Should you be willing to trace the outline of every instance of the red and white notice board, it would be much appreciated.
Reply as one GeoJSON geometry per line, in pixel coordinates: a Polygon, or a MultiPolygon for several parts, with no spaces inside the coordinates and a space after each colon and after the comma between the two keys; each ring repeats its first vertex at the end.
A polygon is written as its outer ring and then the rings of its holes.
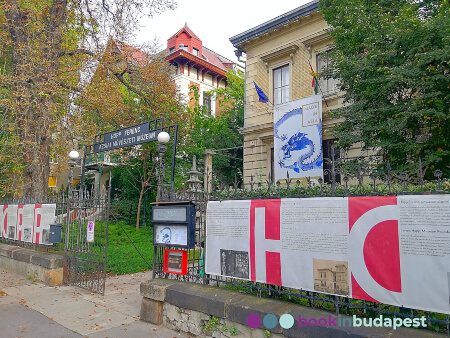
{"type": "Polygon", "coordinates": [[[27,204],[23,205],[0,205],[0,237],[14,240],[34,243],[39,244],[49,244],[49,236],[50,224],[54,223],[56,206],[55,204],[27,204]]]}
{"type": "Polygon", "coordinates": [[[244,200],[210,201],[207,208],[206,251],[206,273],[226,276],[306,290],[348,296],[353,298],[450,314],[450,195],[436,195],[419,195],[352,197],[293,198],[264,200],[244,200]]]}

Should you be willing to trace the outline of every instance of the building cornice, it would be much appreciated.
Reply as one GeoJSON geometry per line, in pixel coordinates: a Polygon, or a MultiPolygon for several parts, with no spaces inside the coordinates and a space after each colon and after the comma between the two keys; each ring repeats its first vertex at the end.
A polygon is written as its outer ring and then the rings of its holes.
{"type": "Polygon", "coordinates": [[[264,123],[261,124],[248,126],[244,126],[240,131],[242,135],[251,134],[251,133],[260,132],[265,132],[270,131],[268,132],[273,132],[273,121],[264,123]]]}
{"type": "Polygon", "coordinates": [[[318,12],[318,0],[313,0],[313,1],[284,14],[264,23],[244,32],[232,37],[229,39],[233,46],[237,48],[242,47],[243,43],[249,40],[264,34],[270,31],[275,30],[287,25],[293,21],[298,21],[300,18],[310,16],[314,12],[318,12]]]}
{"type": "Polygon", "coordinates": [[[320,43],[324,41],[330,40],[330,36],[328,32],[326,30],[322,30],[322,31],[316,33],[306,37],[306,38],[301,40],[302,43],[308,48],[309,48],[314,45],[320,43]]]}
{"type": "Polygon", "coordinates": [[[260,57],[263,62],[265,66],[267,71],[269,71],[269,66],[270,60],[272,60],[276,58],[284,56],[289,55],[290,58],[292,63],[294,63],[294,57],[299,48],[299,46],[295,44],[294,44],[287,46],[268,53],[264,54],[260,57]]]}
{"type": "Polygon", "coordinates": [[[202,68],[206,71],[212,72],[220,76],[226,77],[226,71],[212,64],[207,61],[200,58],[184,50],[178,50],[166,56],[166,61],[172,62],[176,62],[180,58],[186,59],[186,62],[193,62],[192,66],[194,66],[197,68],[202,68]]]}

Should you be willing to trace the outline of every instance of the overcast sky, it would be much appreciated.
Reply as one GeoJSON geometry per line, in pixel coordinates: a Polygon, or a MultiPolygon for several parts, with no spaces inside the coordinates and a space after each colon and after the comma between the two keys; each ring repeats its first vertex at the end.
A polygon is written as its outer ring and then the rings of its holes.
{"type": "Polygon", "coordinates": [[[141,21],[142,28],[136,37],[136,42],[138,46],[145,42],[151,42],[155,36],[159,37],[163,48],[166,47],[167,40],[187,23],[189,28],[201,39],[204,46],[232,60],[237,61],[234,52],[234,48],[228,39],[245,31],[305,4],[311,0],[231,0],[224,1],[210,0],[178,0],[178,4],[175,10],[162,13],[151,18],[147,18],[141,21]]]}

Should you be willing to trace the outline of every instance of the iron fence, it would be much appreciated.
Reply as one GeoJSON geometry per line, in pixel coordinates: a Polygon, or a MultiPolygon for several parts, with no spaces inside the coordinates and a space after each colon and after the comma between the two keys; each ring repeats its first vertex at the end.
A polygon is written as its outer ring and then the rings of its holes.
{"type": "Polygon", "coordinates": [[[64,282],[70,284],[95,292],[99,293],[103,295],[105,290],[108,236],[109,214],[109,193],[101,195],[91,195],[87,192],[73,191],[68,200],[66,224],[64,240],[65,246],[64,282]]]}
{"type": "MultiPolygon", "coordinates": [[[[66,226],[67,204],[68,201],[67,194],[55,194],[57,195],[49,196],[42,200],[37,200],[18,198],[0,199],[0,205],[15,205],[38,204],[56,204],[55,215],[55,223],[59,223],[62,224],[62,239],[64,237],[66,226]]],[[[40,244],[16,240],[12,238],[4,238],[0,237],[0,242],[3,243],[32,249],[34,250],[50,252],[64,254],[64,240],[59,243],[40,244]]]]}
{"type": "Polygon", "coordinates": [[[104,295],[106,273],[109,211],[109,193],[103,194],[90,194],[89,191],[71,190],[68,194],[64,193],[48,197],[41,201],[21,199],[0,200],[0,204],[9,205],[44,204],[55,204],[55,223],[62,224],[61,243],[40,244],[0,237],[0,242],[40,251],[56,253],[64,255],[64,282],[78,286],[104,295]],[[93,222],[93,231],[95,235],[90,242],[87,236],[89,222],[93,222]]]}
{"type": "Polygon", "coordinates": [[[160,247],[155,250],[155,277],[160,278],[167,278],[200,283],[242,291],[262,297],[276,298],[306,306],[328,310],[338,314],[343,314],[373,317],[379,315],[405,318],[426,317],[429,329],[450,334],[450,324],[449,315],[354,299],[347,297],[248,281],[225,276],[205,274],[204,267],[206,225],[206,203],[213,200],[322,197],[339,196],[375,196],[417,194],[450,194],[450,181],[443,177],[442,171],[436,170],[431,174],[432,180],[425,180],[427,170],[419,160],[415,172],[409,173],[392,171],[388,163],[384,171],[365,170],[360,166],[355,166],[353,171],[346,168],[332,158],[328,169],[324,170],[324,179],[314,180],[308,177],[305,185],[287,175],[285,179],[274,182],[270,176],[251,177],[244,184],[237,179],[230,185],[219,184],[212,173],[206,173],[206,185],[203,189],[195,178],[191,177],[187,183],[188,188],[173,194],[163,193],[167,201],[192,201],[196,206],[197,211],[196,224],[196,247],[188,250],[188,274],[183,276],[164,273],[163,269],[164,249],[160,247]]]}

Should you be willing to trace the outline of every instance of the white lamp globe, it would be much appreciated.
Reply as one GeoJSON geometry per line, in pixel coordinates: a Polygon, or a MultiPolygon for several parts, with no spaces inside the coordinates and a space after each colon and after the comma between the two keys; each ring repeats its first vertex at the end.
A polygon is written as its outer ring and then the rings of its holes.
{"type": "Polygon", "coordinates": [[[167,132],[163,131],[158,134],[158,142],[162,144],[164,144],[168,143],[170,139],[170,135],[167,132]]]}
{"type": "Polygon", "coordinates": [[[72,150],[71,152],[70,150],[69,157],[72,161],[78,160],[77,159],[79,158],[79,154],[78,151],[74,150],[72,150]]]}

